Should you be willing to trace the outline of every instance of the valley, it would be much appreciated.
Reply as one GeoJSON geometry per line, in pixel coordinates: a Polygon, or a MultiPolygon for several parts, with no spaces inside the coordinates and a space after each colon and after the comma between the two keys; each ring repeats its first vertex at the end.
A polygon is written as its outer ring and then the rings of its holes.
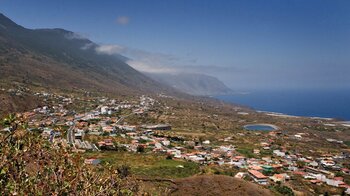
{"type": "MultiPolygon", "coordinates": [[[[111,166],[118,168],[125,167],[127,172],[122,174],[140,181],[138,185],[142,187],[141,191],[161,192],[165,190],[170,194],[177,194],[186,189],[179,182],[185,178],[195,176],[193,183],[203,177],[216,183],[225,183],[236,178],[244,179],[247,187],[257,183],[264,193],[283,194],[281,187],[288,187],[290,191],[317,194],[328,192],[332,194],[339,194],[346,190],[350,179],[347,168],[349,164],[349,128],[344,123],[329,119],[322,119],[282,116],[273,116],[214,100],[189,100],[161,94],[150,96],[133,96],[126,98],[91,96],[91,93],[79,94],[68,94],[41,92],[34,92],[28,89],[27,93],[42,100],[43,105],[36,109],[16,114],[17,117],[28,123],[27,131],[35,133],[52,148],[63,148],[83,158],[81,164],[99,168],[111,166]],[[279,129],[271,131],[253,131],[245,130],[244,126],[253,123],[266,123],[276,125],[279,129]],[[226,179],[222,175],[231,177],[226,179]],[[255,175],[262,175],[258,179],[255,175]]],[[[1,134],[6,135],[6,127],[1,134]]],[[[17,89],[17,93],[22,91],[17,89]]]]}
{"type": "MultiPolygon", "coordinates": [[[[30,29],[20,26],[4,15],[0,15],[0,195],[185,195],[339,195],[350,194],[350,123],[330,118],[304,117],[257,111],[247,107],[218,100],[208,96],[229,94],[234,92],[216,77],[195,73],[159,74],[139,72],[127,63],[131,59],[116,52],[103,50],[100,45],[71,31],[59,28],[30,29]]],[[[170,56],[157,54],[158,59],[170,56]]],[[[129,23],[124,17],[123,23],[129,23]]]]}

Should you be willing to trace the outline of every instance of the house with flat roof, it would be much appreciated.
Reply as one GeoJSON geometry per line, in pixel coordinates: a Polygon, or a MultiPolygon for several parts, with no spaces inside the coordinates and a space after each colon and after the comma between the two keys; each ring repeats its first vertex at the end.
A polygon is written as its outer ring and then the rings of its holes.
{"type": "Polygon", "coordinates": [[[100,163],[101,162],[100,159],[92,158],[87,158],[89,159],[85,159],[84,163],[87,164],[92,165],[96,165],[100,163]]]}

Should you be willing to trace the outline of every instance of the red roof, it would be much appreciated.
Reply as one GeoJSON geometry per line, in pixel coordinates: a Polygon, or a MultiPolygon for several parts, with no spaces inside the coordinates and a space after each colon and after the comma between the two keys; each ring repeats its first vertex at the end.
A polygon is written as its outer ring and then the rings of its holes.
{"type": "Polygon", "coordinates": [[[302,176],[306,174],[305,172],[301,171],[294,171],[293,174],[298,175],[302,175],[302,176]]]}
{"type": "Polygon", "coordinates": [[[343,181],[343,177],[334,177],[334,180],[339,181],[343,181]]]}
{"type": "Polygon", "coordinates": [[[266,179],[267,177],[263,174],[260,172],[256,170],[248,170],[248,172],[256,178],[261,179],[266,179]]]}
{"type": "Polygon", "coordinates": [[[275,168],[281,168],[283,166],[279,164],[273,164],[272,167],[275,168]]]}
{"type": "Polygon", "coordinates": [[[350,170],[347,168],[342,168],[341,170],[345,172],[349,172],[350,170]]]}
{"type": "Polygon", "coordinates": [[[310,182],[314,184],[319,183],[322,181],[320,180],[310,180],[310,182]]]}
{"type": "Polygon", "coordinates": [[[350,185],[348,185],[344,183],[345,184],[340,184],[339,187],[346,188],[350,188],[350,185]]]}

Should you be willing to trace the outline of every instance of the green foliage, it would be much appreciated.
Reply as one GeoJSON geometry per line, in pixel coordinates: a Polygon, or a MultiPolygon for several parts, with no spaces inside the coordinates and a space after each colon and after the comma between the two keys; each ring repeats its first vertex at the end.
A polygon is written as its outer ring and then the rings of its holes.
{"type": "Polygon", "coordinates": [[[348,146],[350,146],[350,141],[344,141],[344,145],[345,144],[348,146]]]}
{"type": "Polygon", "coordinates": [[[272,171],[263,170],[262,173],[267,176],[270,176],[274,174],[276,172],[272,171]]]}
{"type": "Polygon", "coordinates": [[[104,167],[84,165],[84,160],[79,154],[75,154],[71,152],[70,148],[66,148],[58,144],[52,145],[33,132],[29,132],[18,126],[21,121],[8,118],[4,120],[8,126],[17,126],[18,128],[11,132],[11,138],[7,135],[0,135],[0,140],[3,141],[0,151],[0,195],[45,195],[49,194],[56,195],[121,195],[138,191],[138,187],[137,182],[128,177],[127,169],[118,170],[112,166],[106,165],[104,167]]]}
{"type": "Polygon", "coordinates": [[[299,168],[301,168],[305,166],[307,164],[305,162],[301,161],[297,161],[296,163],[299,168]]]}
{"type": "Polygon", "coordinates": [[[102,152],[95,152],[85,153],[85,157],[95,157],[101,159],[102,165],[107,164],[114,165],[117,167],[124,165],[128,165],[133,176],[140,176],[170,178],[176,178],[187,177],[192,176],[199,173],[200,169],[198,164],[193,162],[189,162],[181,160],[171,159],[166,159],[166,156],[153,154],[144,153],[118,152],[113,151],[113,152],[107,151],[102,152]],[[184,167],[180,167],[180,165],[184,167]]]}
{"type": "Polygon", "coordinates": [[[252,149],[242,148],[237,149],[236,151],[245,156],[249,158],[255,158],[256,156],[252,151],[252,149]]]}
{"type": "Polygon", "coordinates": [[[274,186],[273,189],[274,189],[278,192],[283,195],[289,196],[293,196],[295,195],[292,189],[287,186],[283,186],[279,185],[278,186],[274,186]]]}
{"type": "Polygon", "coordinates": [[[197,164],[189,162],[182,162],[174,160],[165,159],[160,161],[156,164],[152,166],[148,167],[139,167],[134,169],[134,174],[137,174],[143,176],[154,177],[175,178],[179,178],[188,177],[193,175],[197,173],[199,173],[199,167],[197,164]],[[179,167],[177,166],[181,165],[184,167],[179,167]]]}

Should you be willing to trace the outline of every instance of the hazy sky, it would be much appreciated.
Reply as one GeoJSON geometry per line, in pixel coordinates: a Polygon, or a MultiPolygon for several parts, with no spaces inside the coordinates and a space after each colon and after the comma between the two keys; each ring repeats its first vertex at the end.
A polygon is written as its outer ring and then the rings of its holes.
{"type": "Polygon", "coordinates": [[[167,72],[182,71],[204,73],[218,77],[233,89],[305,88],[337,88],[350,87],[350,0],[344,0],[243,0],[239,1],[231,0],[224,1],[216,0],[164,0],[134,1],[130,0],[118,1],[59,0],[55,1],[41,0],[0,0],[0,11],[16,22],[28,28],[58,27],[73,31],[102,45],[102,49],[108,52],[121,53],[133,59],[130,63],[134,67],[143,71],[156,72],[167,72]]]}

